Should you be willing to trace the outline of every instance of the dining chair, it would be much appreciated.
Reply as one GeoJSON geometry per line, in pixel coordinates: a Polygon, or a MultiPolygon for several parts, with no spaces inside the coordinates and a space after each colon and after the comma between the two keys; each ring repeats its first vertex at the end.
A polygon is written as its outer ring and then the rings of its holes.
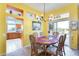
{"type": "Polygon", "coordinates": [[[38,33],[36,32],[35,31],[32,35],[36,38],[38,37],[38,33]]]}
{"type": "Polygon", "coordinates": [[[56,55],[64,56],[63,55],[62,51],[64,44],[64,36],[60,36],[59,41],[59,43],[56,51],[56,55]]]}
{"type": "Polygon", "coordinates": [[[29,37],[31,45],[31,56],[38,55],[38,50],[36,46],[36,41],[34,36],[33,35],[29,35],[29,37]]]}
{"type": "Polygon", "coordinates": [[[52,35],[57,36],[59,35],[59,32],[53,32],[52,35]]]}
{"type": "Polygon", "coordinates": [[[51,50],[52,54],[52,55],[56,56],[61,55],[59,56],[63,56],[63,52],[64,40],[64,36],[62,34],[59,39],[59,41],[58,45],[56,49],[57,50],[52,52],[51,50]]]}
{"type": "MultiPolygon", "coordinates": [[[[65,56],[65,51],[64,46],[66,38],[66,34],[64,34],[63,37],[63,42],[62,51],[62,53],[63,51],[65,56]]],[[[55,44],[51,46],[58,48],[56,47],[58,47],[58,42],[55,46],[55,44]]],[[[59,40],[60,40],[60,39],[59,38],[59,40]]]]}
{"type": "MultiPolygon", "coordinates": [[[[63,41],[64,39],[64,43],[65,45],[66,35],[66,34],[64,34],[63,41]]],[[[64,46],[63,44],[63,50],[65,56],[65,51],[64,46]]]]}
{"type": "MultiPolygon", "coordinates": [[[[54,37],[58,38],[59,36],[59,32],[52,32],[52,35],[48,36],[53,38],[54,37]]],[[[58,43],[54,43],[56,44],[52,44],[52,47],[57,47],[58,45],[58,43]]],[[[51,46],[49,45],[48,45],[47,48],[51,46]]]]}
{"type": "MultiPolygon", "coordinates": [[[[40,48],[40,50],[44,49],[43,45],[37,44],[38,51],[40,48]]],[[[38,38],[38,34],[39,33],[35,32],[33,34],[36,39],[38,38]]],[[[46,36],[42,36],[39,38],[46,38],[46,36]]],[[[41,33],[43,34],[42,31],[41,33]]]]}
{"type": "MultiPolygon", "coordinates": [[[[59,32],[54,32],[51,34],[55,37],[59,38],[60,34],[59,36],[59,32]]],[[[58,43],[52,45],[53,47],[57,47],[58,45],[58,43]]]]}
{"type": "Polygon", "coordinates": [[[43,46],[39,44],[36,43],[36,39],[34,35],[32,34],[33,35],[29,35],[29,37],[31,45],[31,55],[34,56],[38,56],[41,51],[43,50],[43,46]]]}

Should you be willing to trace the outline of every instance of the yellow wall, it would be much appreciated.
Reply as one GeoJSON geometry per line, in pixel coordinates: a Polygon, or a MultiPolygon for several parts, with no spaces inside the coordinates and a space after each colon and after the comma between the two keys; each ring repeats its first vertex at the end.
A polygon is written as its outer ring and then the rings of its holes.
{"type": "MultiPolygon", "coordinates": [[[[33,13],[37,15],[41,15],[42,13],[41,12],[36,10],[29,6],[27,6],[23,9],[25,9],[24,16],[24,20],[25,18],[24,23],[24,39],[26,40],[24,45],[26,45],[30,43],[28,39],[29,39],[29,35],[34,32],[32,29],[32,19],[28,18],[26,15],[27,12],[29,12],[33,13]]],[[[43,30],[43,21],[42,23],[42,32],[43,30]]],[[[36,19],[33,20],[36,21],[36,19]]]]}
{"type": "MultiPolygon", "coordinates": [[[[29,19],[26,15],[27,12],[31,12],[37,14],[38,15],[42,15],[42,13],[41,12],[34,9],[32,7],[21,4],[16,4],[18,3],[14,4],[10,4],[17,8],[23,9],[24,13],[23,15],[24,23],[24,28],[23,37],[22,41],[23,39],[23,44],[24,46],[29,45],[30,45],[29,38],[29,34],[33,33],[32,28],[32,23],[31,19],[29,19]]],[[[4,54],[6,51],[6,37],[4,35],[6,32],[6,19],[5,19],[7,15],[5,15],[5,11],[6,7],[5,8],[6,4],[0,4],[0,14],[1,12],[0,17],[1,15],[0,20],[0,55],[4,54]]],[[[74,19],[72,20],[78,20],[78,9],[76,4],[70,4],[66,6],[61,8],[56,9],[46,13],[46,20],[47,18],[50,14],[56,15],[67,12],[70,12],[70,20],[74,19]]],[[[70,32],[72,33],[72,39],[74,40],[70,41],[73,43],[71,43],[71,47],[76,49],[77,47],[77,41],[78,37],[77,39],[77,33],[79,32],[75,31],[70,32]]],[[[48,35],[48,20],[47,22],[43,22],[42,20],[42,30],[45,35],[48,35]]],[[[36,21],[36,20],[35,19],[35,21],[36,21]]]]}
{"type": "MultiPolygon", "coordinates": [[[[23,46],[27,46],[30,45],[30,42],[29,42],[29,35],[34,32],[32,31],[32,20],[26,16],[26,14],[27,12],[31,12],[37,15],[41,15],[42,13],[30,7],[31,6],[24,5],[20,3],[17,4],[17,3],[16,4],[11,4],[13,6],[17,8],[19,8],[22,9],[25,12],[23,13],[24,25],[23,27],[24,27],[24,30],[23,30],[23,36],[22,36],[23,46]]],[[[5,13],[5,11],[7,7],[6,7],[6,4],[0,4],[0,13],[2,13],[0,14],[1,17],[0,17],[0,55],[2,55],[6,53],[6,37],[4,37],[4,33],[6,35],[5,33],[6,33],[6,30],[7,28],[6,28],[6,18],[7,16],[11,16],[5,13]]],[[[43,22],[42,22],[42,31],[43,31],[43,22]]],[[[36,20],[33,20],[36,21],[36,20]]],[[[12,15],[11,15],[12,16],[12,15]]]]}
{"type": "MultiPolygon", "coordinates": [[[[68,12],[70,13],[70,18],[68,19],[76,21],[78,20],[78,8],[77,4],[70,4],[68,5],[67,5],[63,7],[53,10],[50,11],[46,13],[47,17],[52,14],[55,16],[56,15],[57,15],[68,12]]],[[[77,43],[78,37],[77,39],[78,31],[77,33],[78,30],[74,31],[71,31],[71,44],[70,42],[71,48],[77,49],[77,45],[78,41],[77,43]]],[[[46,29],[48,28],[48,23],[46,23],[46,29]]],[[[47,30],[45,30],[45,32],[49,31],[47,30]]],[[[48,36],[48,33],[47,34],[48,36]]]]}
{"type": "Polygon", "coordinates": [[[4,4],[0,4],[0,55],[4,55],[6,52],[6,36],[5,38],[6,33],[6,29],[5,16],[5,5],[4,4]]]}

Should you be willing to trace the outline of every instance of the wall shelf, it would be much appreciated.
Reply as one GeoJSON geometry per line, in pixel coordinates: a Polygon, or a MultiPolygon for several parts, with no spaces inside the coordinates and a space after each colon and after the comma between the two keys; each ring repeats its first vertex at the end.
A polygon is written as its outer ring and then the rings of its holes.
{"type": "Polygon", "coordinates": [[[16,12],[14,13],[19,16],[23,16],[23,10],[19,8],[17,8],[9,4],[5,5],[7,6],[7,10],[12,14],[15,14],[12,12],[16,12]]]}
{"type": "Polygon", "coordinates": [[[11,39],[20,38],[22,37],[23,27],[23,20],[24,22],[23,14],[23,10],[15,7],[9,4],[6,4],[6,8],[7,6],[6,11],[6,20],[8,21],[7,24],[7,39],[11,39]],[[14,20],[14,24],[13,22],[14,20]],[[7,17],[8,17],[8,18],[7,19],[7,17]],[[12,18],[9,18],[10,17],[12,18]]]}
{"type": "Polygon", "coordinates": [[[21,16],[17,16],[10,14],[6,13],[6,16],[10,16],[17,19],[18,20],[23,20],[23,17],[21,16]]]}

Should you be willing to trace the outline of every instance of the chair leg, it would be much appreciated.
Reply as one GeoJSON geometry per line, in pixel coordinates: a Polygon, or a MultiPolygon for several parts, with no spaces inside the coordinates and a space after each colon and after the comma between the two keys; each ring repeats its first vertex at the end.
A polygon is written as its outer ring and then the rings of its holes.
{"type": "Polygon", "coordinates": [[[59,54],[61,56],[63,56],[63,52],[61,50],[59,54]]]}
{"type": "Polygon", "coordinates": [[[64,57],[65,55],[65,50],[64,52],[64,57]]]}
{"type": "Polygon", "coordinates": [[[63,56],[63,53],[61,52],[60,56],[63,56]]]}
{"type": "Polygon", "coordinates": [[[64,57],[65,55],[65,50],[63,46],[64,57]]]}
{"type": "Polygon", "coordinates": [[[50,45],[47,45],[46,48],[50,47],[50,45]]]}
{"type": "Polygon", "coordinates": [[[62,51],[57,51],[56,54],[57,57],[58,55],[63,56],[63,55],[62,51]]]}

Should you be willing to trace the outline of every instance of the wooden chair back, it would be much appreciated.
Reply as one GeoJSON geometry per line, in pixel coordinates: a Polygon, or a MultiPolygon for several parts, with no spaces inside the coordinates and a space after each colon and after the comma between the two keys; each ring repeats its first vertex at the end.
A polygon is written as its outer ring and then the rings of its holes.
{"type": "Polygon", "coordinates": [[[35,37],[32,35],[29,36],[30,42],[31,44],[35,44],[35,37]]]}
{"type": "Polygon", "coordinates": [[[36,32],[34,32],[33,35],[34,37],[38,37],[38,33],[36,32]]]}
{"type": "Polygon", "coordinates": [[[52,34],[56,36],[60,35],[59,34],[59,32],[53,32],[52,34]]]}
{"type": "Polygon", "coordinates": [[[36,47],[36,41],[34,36],[32,35],[29,36],[29,37],[31,45],[31,55],[34,56],[32,55],[37,55],[38,53],[38,51],[36,47]]]}
{"type": "Polygon", "coordinates": [[[66,34],[64,34],[64,44],[66,39],[66,34]]]}
{"type": "Polygon", "coordinates": [[[64,44],[64,36],[62,34],[59,39],[59,41],[58,46],[56,51],[56,55],[58,55],[62,56],[63,54],[62,55],[62,51],[64,44]]]}

